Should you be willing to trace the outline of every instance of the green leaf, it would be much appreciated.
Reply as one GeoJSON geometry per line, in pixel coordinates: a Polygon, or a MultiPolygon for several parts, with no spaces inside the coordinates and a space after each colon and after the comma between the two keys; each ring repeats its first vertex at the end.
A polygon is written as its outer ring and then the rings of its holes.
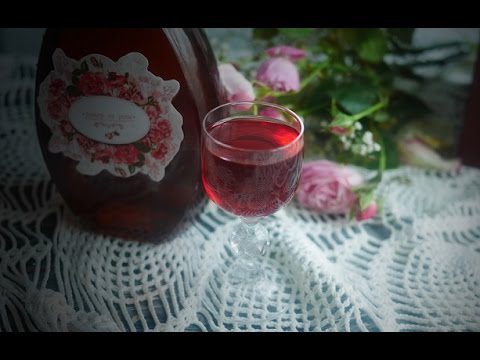
{"type": "Polygon", "coordinates": [[[77,76],[73,75],[72,78],[72,82],[74,85],[78,85],[79,83],[79,78],[77,76]]]}
{"type": "Polygon", "coordinates": [[[331,78],[326,78],[319,81],[315,79],[311,85],[305,88],[300,92],[296,94],[289,95],[278,97],[283,101],[287,101],[298,104],[303,108],[315,108],[324,107],[325,111],[329,112],[330,108],[331,96],[328,94],[330,90],[335,88],[335,84],[331,78]]]}
{"type": "Polygon", "coordinates": [[[366,192],[361,192],[359,198],[359,202],[361,212],[362,211],[366,209],[372,202],[374,198],[374,190],[376,189],[371,190],[366,192]]]}
{"type": "Polygon", "coordinates": [[[330,102],[330,112],[332,117],[335,118],[339,112],[335,99],[331,99],[330,102]]]}
{"type": "Polygon", "coordinates": [[[89,70],[87,62],[85,60],[81,62],[80,70],[83,72],[87,72],[89,70]]]}
{"type": "Polygon", "coordinates": [[[139,152],[141,153],[138,153],[137,157],[139,161],[143,163],[145,159],[145,155],[144,157],[143,153],[139,152]]]}
{"type": "Polygon", "coordinates": [[[343,28],[339,29],[335,29],[334,32],[339,41],[340,45],[345,48],[353,48],[358,41],[359,41],[358,36],[357,29],[351,28],[343,28]]]}
{"type": "Polygon", "coordinates": [[[317,79],[322,70],[328,66],[329,62],[328,61],[324,61],[315,65],[310,71],[310,74],[307,76],[301,81],[300,88],[302,90],[308,85],[312,83],[315,79],[317,79]]]}
{"type": "Polygon", "coordinates": [[[150,152],[150,147],[149,147],[145,144],[141,142],[136,142],[132,144],[142,153],[146,153],[150,152]]]}
{"type": "Polygon", "coordinates": [[[385,33],[380,28],[373,28],[367,29],[357,28],[355,29],[337,29],[336,32],[341,45],[348,49],[354,49],[362,60],[364,60],[368,62],[377,63],[381,61],[387,49],[387,41],[385,33]]]}
{"type": "Polygon", "coordinates": [[[334,121],[330,123],[330,127],[336,126],[344,128],[348,128],[352,126],[355,121],[354,120],[351,116],[341,112],[338,112],[335,117],[334,121]]]}
{"type": "Polygon", "coordinates": [[[254,28],[253,33],[253,39],[269,40],[276,36],[279,32],[278,28],[254,28]]]}
{"type": "Polygon", "coordinates": [[[291,38],[297,39],[301,39],[304,37],[308,36],[312,33],[314,29],[312,28],[280,28],[279,30],[281,34],[291,38]]]}
{"type": "Polygon", "coordinates": [[[131,175],[132,174],[135,172],[135,165],[130,165],[129,164],[128,169],[131,175]]]}
{"type": "Polygon", "coordinates": [[[77,87],[73,85],[69,85],[66,90],[70,95],[77,96],[82,96],[83,94],[77,87]]]}
{"type": "Polygon", "coordinates": [[[387,41],[384,33],[379,29],[365,29],[360,36],[362,36],[361,41],[357,44],[356,49],[361,59],[369,62],[376,63],[382,61],[384,56],[387,49],[387,41]]]}
{"type": "Polygon", "coordinates": [[[399,164],[397,144],[396,137],[397,135],[389,128],[385,129],[380,126],[373,127],[373,123],[371,130],[374,134],[374,137],[381,147],[381,151],[378,155],[379,162],[377,167],[379,172],[388,169],[393,169],[397,168],[399,164]],[[384,160],[381,159],[383,153],[384,160]]]}
{"type": "Polygon", "coordinates": [[[397,168],[400,164],[398,153],[397,144],[393,135],[388,131],[380,130],[380,134],[382,138],[384,146],[385,151],[386,161],[385,168],[390,169],[397,168]]]}
{"type": "Polygon", "coordinates": [[[353,114],[358,113],[374,105],[377,100],[377,88],[370,84],[358,82],[355,81],[341,84],[329,91],[329,93],[348,113],[353,114]]]}

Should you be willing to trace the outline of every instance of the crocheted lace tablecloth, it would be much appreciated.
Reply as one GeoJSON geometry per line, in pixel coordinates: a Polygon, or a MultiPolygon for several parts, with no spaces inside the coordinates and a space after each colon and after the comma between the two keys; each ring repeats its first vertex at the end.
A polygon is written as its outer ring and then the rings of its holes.
{"type": "Polygon", "coordinates": [[[0,329],[4,331],[367,331],[480,331],[480,171],[466,167],[459,173],[430,172],[407,167],[387,172],[378,191],[384,198],[384,211],[374,218],[360,223],[347,221],[343,216],[321,216],[301,208],[294,202],[270,218],[267,225],[274,239],[262,261],[278,287],[268,297],[258,298],[242,286],[224,293],[221,279],[234,259],[226,239],[233,222],[231,217],[211,203],[206,203],[194,214],[185,219],[185,230],[173,241],[157,245],[137,243],[94,234],[77,226],[52,183],[41,158],[33,121],[34,63],[17,61],[14,71],[0,82],[0,329]],[[279,315],[274,309],[284,309],[279,315]]]}

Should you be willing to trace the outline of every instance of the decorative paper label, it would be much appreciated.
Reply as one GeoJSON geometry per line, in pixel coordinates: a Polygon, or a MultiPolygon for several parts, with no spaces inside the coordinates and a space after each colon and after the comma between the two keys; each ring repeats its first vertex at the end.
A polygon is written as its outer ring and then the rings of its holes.
{"type": "Polygon", "coordinates": [[[141,53],[130,53],[122,57],[116,62],[102,55],[92,53],[77,61],[67,57],[61,49],[56,49],[53,55],[54,68],[40,85],[38,101],[42,119],[53,133],[47,148],[54,153],[61,153],[70,158],[78,161],[77,170],[84,175],[95,175],[104,170],[116,176],[127,177],[140,173],[147,174],[153,181],[159,181],[165,176],[165,168],[177,153],[184,136],[182,129],[183,118],[172,104],[172,100],[179,90],[179,83],[175,80],[166,81],[148,71],[148,61],[141,53]]]}

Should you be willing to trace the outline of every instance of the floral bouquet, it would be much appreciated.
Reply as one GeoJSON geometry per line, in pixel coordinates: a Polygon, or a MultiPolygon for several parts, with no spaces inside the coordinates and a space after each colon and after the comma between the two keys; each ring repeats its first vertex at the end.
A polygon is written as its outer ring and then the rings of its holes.
{"type": "MultiPolygon", "coordinates": [[[[429,126],[429,115],[434,112],[414,92],[405,90],[405,83],[427,81],[414,70],[417,65],[441,64],[470,55],[475,47],[461,42],[452,42],[423,48],[411,47],[413,29],[262,29],[253,29],[252,55],[234,63],[227,58],[222,48],[218,49],[220,77],[231,101],[261,100],[281,104],[292,109],[304,119],[307,161],[304,166],[297,197],[302,205],[317,212],[333,214],[346,213],[358,220],[368,219],[376,214],[381,201],[375,198],[375,191],[385,169],[397,167],[401,163],[433,169],[458,170],[461,165],[459,159],[447,160],[442,156],[453,154],[453,141],[448,131],[439,131],[440,125],[429,126]],[[419,61],[423,52],[448,49],[451,53],[447,58],[419,61]],[[351,167],[345,165],[356,165],[376,171],[376,175],[366,179],[351,167]]],[[[274,118],[279,114],[269,113],[264,115],[274,118]]]]}

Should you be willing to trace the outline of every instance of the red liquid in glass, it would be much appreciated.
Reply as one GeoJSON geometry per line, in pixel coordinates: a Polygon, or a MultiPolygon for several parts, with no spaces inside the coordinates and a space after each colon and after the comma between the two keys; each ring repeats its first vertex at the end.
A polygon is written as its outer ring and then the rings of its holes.
{"type": "Polygon", "coordinates": [[[203,145],[202,168],[203,183],[209,197],[222,208],[237,215],[247,217],[256,217],[270,215],[291,199],[297,186],[301,168],[303,153],[303,147],[301,141],[296,141],[292,146],[288,146],[298,137],[299,133],[296,129],[284,123],[267,120],[256,120],[245,118],[229,120],[215,124],[207,130],[213,138],[228,146],[217,145],[210,139],[206,138],[203,145]]]}

